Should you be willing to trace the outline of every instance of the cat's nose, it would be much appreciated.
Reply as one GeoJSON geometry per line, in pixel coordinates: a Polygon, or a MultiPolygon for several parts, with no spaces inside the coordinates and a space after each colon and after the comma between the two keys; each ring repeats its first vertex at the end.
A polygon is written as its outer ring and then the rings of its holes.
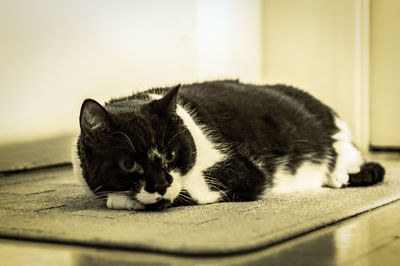
{"type": "Polygon", "coordinates": [[[158,194],[163,195],[167,192],[166,191],[170,184],[165,178],[158,178],[155,180],[148,180],[147,184],[146,185],[145,190],[149,192],[150,193],[160,193],[158,194]]]}
{"type": "Polygon", "coordinates": [[[165,194],[168,187],[169,186],[168,183],[158,183],[156,184],[148,184],[145,186],[145,190],[150,193],[158,193],[163,196],[165,194]]]}
{"type": "Polygon", "coordinates": [[[172,181],[172,176],[170,175],[162,169],[153,168],[151,173],[146,180],[146,186],[145,188],[148,192],[153,193],[157,192],[161,195],[165,194],[167,189],[171,184],[173,180],[172,181]]]}
{"type": "Polygon", "coordinates": [[[154,187],[155,191],[156,192],[158,192],[162,197],[166,192],[167,188],[168,187],[163,185],[159,185],[154,187]]]}

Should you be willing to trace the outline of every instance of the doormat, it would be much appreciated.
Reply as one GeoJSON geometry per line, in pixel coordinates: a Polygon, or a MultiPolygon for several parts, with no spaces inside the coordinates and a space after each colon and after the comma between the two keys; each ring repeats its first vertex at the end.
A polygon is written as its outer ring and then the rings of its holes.
{"type": "Polygon", "coordinates": [[[258,250],[315,230],[386,204],[400,198],[400,166],[392,167],[384,163],[387,172],[385,182],[371,187],[338,189],[324,188],[306,192],[287,194],[271,194],[267,200],[251,202],[231,202],[197,206],[188,206],[172,208],[160,212],[112,210],[106,208],[105,203],[88,195],[73,175],[72,169],[66,167],[9,175],[0,177],[0,237],[35,240],[103,247],[107,247],[185,255],[226,255],[258,250]]]}

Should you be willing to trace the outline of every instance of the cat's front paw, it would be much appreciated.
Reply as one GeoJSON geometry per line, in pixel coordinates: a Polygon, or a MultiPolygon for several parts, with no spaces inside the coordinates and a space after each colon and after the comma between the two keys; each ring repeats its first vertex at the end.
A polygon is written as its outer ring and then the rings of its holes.
{"type": "Polygon", "coordinates": [[[199,196],[196,200],[198,204],[208,204],[215,203],[219,201],[221,197],[221,195],[219,192],[215,191],[210,191],[204,194],[199,196]]]}
{"type": "Polygon", "coordinates": [[[144,210],[145,206],[139,202],[130,198],[128,195],[126,195],[115,193],[109,193],[107,199],[107,207],[110,209],[114,209],[135,210],[144,210]]]}

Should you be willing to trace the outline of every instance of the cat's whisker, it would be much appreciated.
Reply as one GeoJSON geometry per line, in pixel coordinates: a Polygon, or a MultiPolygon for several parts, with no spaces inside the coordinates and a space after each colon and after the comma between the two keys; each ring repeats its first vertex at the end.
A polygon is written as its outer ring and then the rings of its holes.
{"type": "Polygon", "coordinates": [[[177,197],[177,199],[182,201],[186,203],[190,203],[190,200],[187,198],[181,195],[177,197]]]}
{"type": "Polygon", "coordinates": [[[101,189],[103,185],[99,185],[98,187],[93,190],[93,193],[95,193],[100,189],[101,189]]]}
{"type": "Polygon", "coordinates": [[[194,200],[189,196],[191,195],[186,194],[187,192],[183,190],[178,194],[178,197],[180,197],[190,200],[194,200]]]}
{"type": "Polygon", "coordinates": [[[178,196],[185,197],[189,198],[189,195],[186,194],[186,191],[182,190],[178,195],[178,196]]]}
{"type": "Polygon", "coordinates": [[[184,199],[188,202],[192,201],[192,198],[186,195],[182,194],[178,196],[183,199],[184,199]]]}
{"type": "Polygon", "coordinates": [[[210,176],[205,176],[206,181],[208,184],[218,186],[216,187],[221,188],[225,189],[226,187],[222,182],[215,178],[210,176]]]}
{"type": "Polygon", "coordinates": [[[223,201],[229,201],[229,197],[227,195],[226,187],[222,182],[215,178],[210,176],[205,176],[206,181],[208,185],[209,185],[211,190],[216,191],[221,194],[221,199],[223,199],[223,201]]]}
{"type": "Polygon", "coordinates": [[[182,201],[186,203],[193,204],[194,202],[194,200],[189,196],[183,193],[180,193],[177,197],[177,199],[182,201]]]}
{"type": "Polygon", "coordinates": [[[124,138],[124,139],[129,145],[133,152],[136,152],[136,150],[130,138],[128,137],[130,136],[125,135],[127,134],[121,131],[113,131],[115,132],[111,133],[111,135],[114,134],[121,134],[124,138]]]}
{"type": "Polygon", "coordinates": [[[165,143],[165,136],[166,128],[163,129],[162,138],[162,143],[165,143]]]}
{"type": "Polygon", "coordinates": [[[171,138],[167,144],[167,146],[177,137],[181,134],[182,134],[183,130],[178,131],[172,138],[171,138]]]}

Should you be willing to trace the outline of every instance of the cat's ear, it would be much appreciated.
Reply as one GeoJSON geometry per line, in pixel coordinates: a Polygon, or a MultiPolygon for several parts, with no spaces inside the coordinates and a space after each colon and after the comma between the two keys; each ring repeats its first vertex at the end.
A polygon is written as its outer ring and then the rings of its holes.
{"type": "Polygon", "coordinates": [[[179,84],[171,89],[167,94],[160,99],[156,100],[151,103],[152,109],[156,112],[161,114],[164,113],[173,113],[176,111],[177,103],[177,96],[179,89],[181,85],[179,84]]]}
{"type": "Polygon", "coordinates": [[[108,132],[111,128],[112,121],[107,111],[97,102],[91,99],[86,99],[83,103],[81,108],[80,117],[80,128],[86,142],[90,142],[86,144],[94,144],[99,136],[103,135],[108,132]]]}

